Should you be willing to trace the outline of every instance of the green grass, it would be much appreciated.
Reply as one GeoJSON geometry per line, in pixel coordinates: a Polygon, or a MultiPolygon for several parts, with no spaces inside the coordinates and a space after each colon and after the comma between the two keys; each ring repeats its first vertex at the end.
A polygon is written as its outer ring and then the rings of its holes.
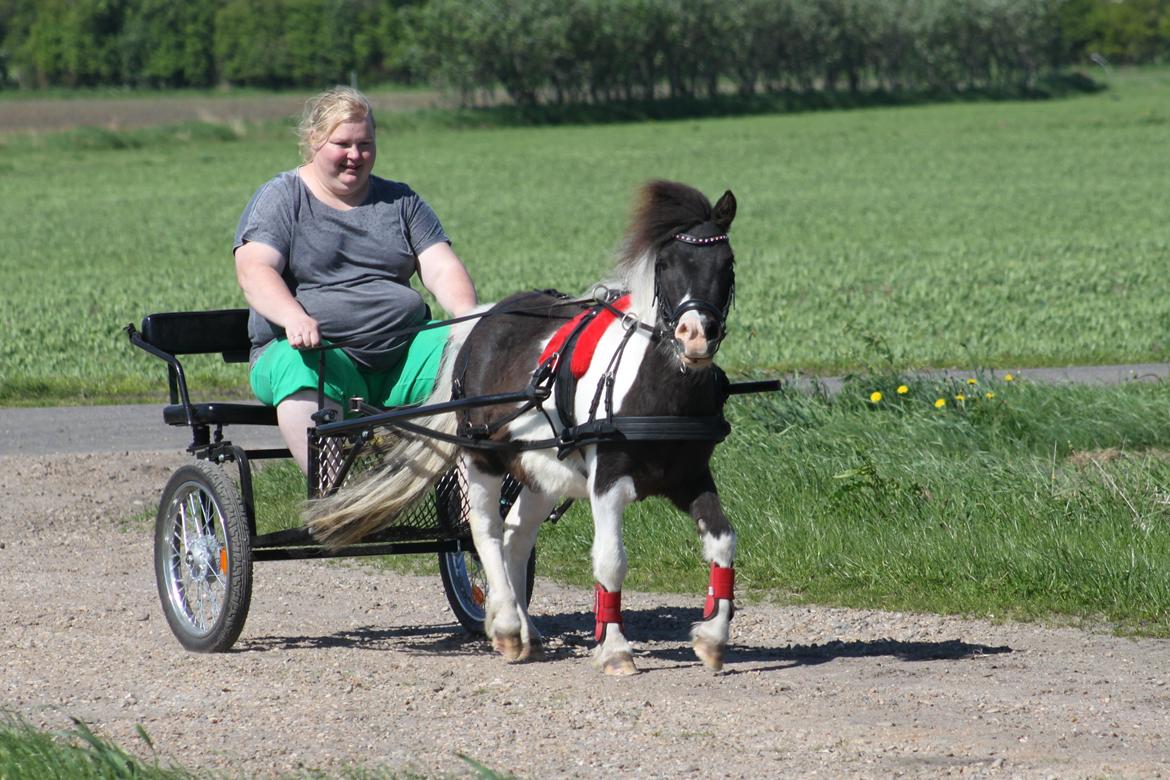
{"type": "MultiPolygon", "coordinates": [[[[1041,365],[1166,359],[1170,303],[1161,291],[1170,227],[1159,211],[1170,155],[1170,70],[1116,74],[1109,92],[1063,100],[963,103],[632,124],[466,130],[421,125],[413,115],[385,115],[380,128],[380,174],[410,182],[436,207],[486,300],[525,288],[585,289],[608,270],[634,188],[652,176],[684,179],[714,196],[731,187],[741,202],[733,237],[739,260],[738,298],[722,359],[729,371],[841,371],[856,367],[865,333],[884,337],[899,365],[1041,365]]],[[[161,395],[162,366],[131,349],[119,329],[152,311],[241,305],[230,257],[230,240],[240,211],[254,189],[271,175],[296,163],[295,147],[282,130],[208,138],[188,128],[190,136],[111,149],[109,139],[73,144],[8,141],[0,153],[0,303],[0,404],[109,401],[161,395]]],[[[241,368],[208,365],[195,368],[193,377],[246,394],[241,368]]]]}
{"type": "MultiPolygon", "coordinates": [[[[37,729],[18,716],[0,714],[0,778],[7,780],[195,780],[199,778],[234,776],[195,770],[162,762],[153,753],[154,745],[148,734],[139,726],[136,731],[151,755],[149,761],[94,732],[85,722],[74,719],[72,728],[64,732],[53,732],[37,729]]],[[[339,777],[349,780],[389,780],[393,778],[417,780],[426,776],[410,771],[397,771],[376,767],[351,766],[326,773],[313,769],[278,774],[281,779],[339,777]]],[[[469,757],[458,754],[473,777],[482,780],[501,780],[512,775],[498,772],[469,757]]]]}
{"type": "MultiPolygon", "coordinates": [[[[0,719],[0,777],[13,780],[46,780],[50,778],[64,780],[119,780],[123,778],[143,778],[147,780],[185,780],[197,776],[181,768],[165,767],[155,761],[147,762],[93,732],[85,723],[75,720],[73,729],[63,733],[54,733],[38,730],[23,720],[9,716],[0,719]]],[[[149,748],[153,746],[147,733],[139,728],[139,736],[149,748]]]]}

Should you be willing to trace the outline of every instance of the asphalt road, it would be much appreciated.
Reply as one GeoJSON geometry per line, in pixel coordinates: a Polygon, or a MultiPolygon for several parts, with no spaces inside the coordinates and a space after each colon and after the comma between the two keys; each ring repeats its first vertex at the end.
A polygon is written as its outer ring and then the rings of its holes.
{"type": "MultiPolygon", "coordinates": [[[[168,426],[162,419],[163,404],[72,407],[0,408],[0,456],[82,453],[165,451],[184,451],[191,440],[189,428],[168,426]]],[[[282,447],[276,428],[257,426],[232,426],[225,434],[226,438],[248,447],[282,447]]]]}
{"type": "MultiPolygon", "coordinates": [[[[0,408],[0,456],[115,452],[184,451],[191,440],[187,428],[169,426],[162,421],[162,404],[73,407],[26,407],[0,408]]],[[[1024,379],[1037,382],[1059,383],[1114,384],[1131,381],[1166,381],[1170,376],[1170,363],[1076,367],[1048,369],[1019,369],[1012,372],[1024,379]]],[[[233,441],[248,447],[271,447],[282,446],[275,428],[251,426],[233,426],[225,435],[233,441]]],[[[841,386],[840,378],[820,379],[831,393],[841,386]]],[[[812,381],[806,377],[786,377],[785,381],[808,387],[812,381]]],[[[973,374],[969,371],[941,371],[941,375],[963,378],[973,374]]],[[[1000,378],[1004,371],[995,371],[1000,378]]]]}

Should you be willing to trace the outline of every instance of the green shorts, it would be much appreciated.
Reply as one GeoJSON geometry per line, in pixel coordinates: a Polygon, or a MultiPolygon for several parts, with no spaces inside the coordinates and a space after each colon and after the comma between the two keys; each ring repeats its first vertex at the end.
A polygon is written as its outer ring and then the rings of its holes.
{"type": "MultiPolygon", "coordinates": [[[[325,396],[345,406],[350,397],[360,397],[370,404],[388,408],[420,403],[428,397],[434,388],[450,326],[422,330],[414,336],[403,359],[395,366],[387,370],[375,371],[358,365],[341,349],[325,350],[325,396]]],[[[281,337],[264,350],[251,369],[250,384],[258,400],[273,407],[300,390],[317,390],[321,350],[295,350],[281,337]]]]}

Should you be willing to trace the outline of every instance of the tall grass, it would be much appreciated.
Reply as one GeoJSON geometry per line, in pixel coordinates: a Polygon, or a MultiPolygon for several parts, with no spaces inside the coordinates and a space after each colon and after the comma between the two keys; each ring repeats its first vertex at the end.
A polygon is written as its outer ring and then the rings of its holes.
{"type": "MultiPolygon", "coordinates": [[[[191,780],[197,776],[183,768],[161,766],[157,761],[147,762],[95,733],[83,722],[75,720],[73,729],[63,733],[54,733],[38,730],[20,718],[5,716],[0,718],[0,776],[9,780],[117,780],[132,778],[147,780],[191,780]]],[[[139,736],[150,747],[154,747],[145,731],[139,728],[139,736]]]]}
{"type": "MultiPolygon", "coordinates": [[[[1170,306],[1159,285],[1170,241],[1170,226],[1159,212],[1170,155],[1169,72],[1163,69],[1118,76],[1107,93],[1057,101],[934,105],[581,127],[442,129],[398,114],[381,117],[379,173],[409,182],[434,205],[487,300],[524,288],[585,289],[608,270],[634,189],[647,178],[664,177],[686,180],[714,196],[730,187],[741,201],[733,236],[739,260],[738,298],[723,359],[729,371],[842,371],[857,366],[859,336],[875,332],[886,338],[899,365],[1043,365],[1165,359],[1170,306]]],[[[227,141],[204,137],[118,150],[11,143],[0,150],[0,324],[0,404],[158,396],[161,368],[129,348],[118,328],[151,311],[239,306],[229,246],[238,215],[253,190],[274,173],[297,164],[294,142],[281,131],[227,141]]],[[[192,368],[195,378],[246,395],[242,371],[210,362],[192,368]]]]}
{"type": "MultiPolygon", "coordinates": [[[[51,732],[38,729],[19,717],[0,714],[0,778],[7,780],[190,780],[223,776],[219,773],[200,770],[193,771],[181,766],[161,763],[154,755],[149,762],[95,732],[84,722],[74,719],[72,728],[64,732],[51,732]]],[[[326,773],[313,769],[279,774],[280,779],[338,777],[353,780],[387,780],[391,778],[420,778],[424,776],[412,771],[393,770],[382,767],[349,766],[326,773]]],[[[483,780],[496,780],[512,776],[494,770],[468,756],[456,754],[467,766],[471,776],[483,780]]],[[[138,735],[151,751],[154,746],[148,734],[138,726],[138,735]]]]}

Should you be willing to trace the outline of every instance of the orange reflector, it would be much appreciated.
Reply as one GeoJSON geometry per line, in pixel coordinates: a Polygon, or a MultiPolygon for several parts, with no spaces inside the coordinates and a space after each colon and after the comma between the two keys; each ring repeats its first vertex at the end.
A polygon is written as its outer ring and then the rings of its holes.
{"type": "Polygon", "coordinates": [[[476,605],[482,606],[486,600],[484,591],[478,585],[472,585],[472,599],[476,605]]]}
{"type": "Polygon", "coordinates": [[[220,552],[220,558],[219,562],[221,574],[227,575],[228,563],[228,557],[227,553],[226,548],[222,548],[220,552]]]}

